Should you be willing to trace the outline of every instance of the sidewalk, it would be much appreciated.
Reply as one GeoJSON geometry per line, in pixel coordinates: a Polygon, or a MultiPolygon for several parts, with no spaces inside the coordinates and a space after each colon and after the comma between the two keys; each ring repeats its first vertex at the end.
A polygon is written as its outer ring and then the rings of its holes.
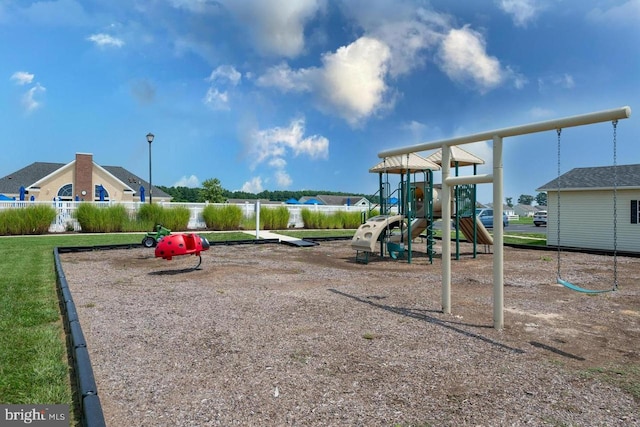
{"type": "MultiPolygon", "coordinates": [[[[296,246],[314,246],[318,244],[313,242],[308,241],[295,237],[288,236],[264,230],[259,230],[258,235],[260,239],[276,239],[280,242],[287,243],[296,246]]],[[[256,230],[243,230],[243,233],[249,234],[255,238],[256,234],[256,230]]]]}

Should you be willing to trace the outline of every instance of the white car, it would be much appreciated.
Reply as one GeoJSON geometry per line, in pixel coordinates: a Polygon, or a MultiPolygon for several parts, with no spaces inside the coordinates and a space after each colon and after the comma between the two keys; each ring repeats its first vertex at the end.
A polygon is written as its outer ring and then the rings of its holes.
{"type": "Polygon", "coordinates": [[[533,222],[536,227],[538,227],[542,225],[546,226],[547,224],[547,211],[542,210],[535,213],[533,218],[533,222]]]}

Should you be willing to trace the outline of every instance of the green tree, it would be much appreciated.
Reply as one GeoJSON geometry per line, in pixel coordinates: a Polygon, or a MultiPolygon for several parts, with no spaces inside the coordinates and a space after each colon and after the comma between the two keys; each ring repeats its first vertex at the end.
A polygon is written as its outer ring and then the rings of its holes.
{"type": "Polygon", "coordinates": [[[534,197],[530,195],[526,195],[522,194],[518,199],[518,203],[524,205],[528,205],[528,206],[532,205],[532,203],[534,199],[534,197]]]}
{"type": "Polygon", "coordinates": [[[547,193],[545,192],[541,192],[536,195],[535,200],[537,204],[538,205],[543,206],[547,206],[547,193]]]}
{"type": "Polygon", "coordinates": [[[220,180],[215,178],[205,180],[202,184],[204,186],[200,192],[200,201],[202,202],[207,201],[213,203],[220,203],[225,202],[224,189],[222,188],[220,180]]]}
{"type": "Polygon", "coordinates": [[[513,206],[513,201],[512,203],[513,198],[511,197],[507,197],[506,199],[506,203],[508,207],[512,208],[513,206]]]}

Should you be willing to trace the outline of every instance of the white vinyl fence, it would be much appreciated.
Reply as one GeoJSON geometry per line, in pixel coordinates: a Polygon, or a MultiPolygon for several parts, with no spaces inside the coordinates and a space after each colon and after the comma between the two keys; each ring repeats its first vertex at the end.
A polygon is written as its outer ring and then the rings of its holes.
{"type": "MultiPolygon", "coordinates": [[[[51,233],[70,231],[81,231],[81,227],[73,215],[80,203],[93,203],[99,205],[119,204],[125,206],[131,216],[134,217],[138,209],[143,203],[139,202],[86,202],[66,201],[46,202],[24,201],[0,201],[0,210],[9,209],[17,209],[38,204],[52,205],[57,211],[56,219],[52,223],[49,229],[51,233]]],[[[271,203],[267,204],[253,203],[247,203],[235,204],[242,209],[245,218],[250,218],[255,215],[257,206],[265,208],[276,208],[284,206],[290,211],[289,228],[300,228],[304,226],[301,213],[303,209],[329,214],[340,211],[349,212],[366,212],[369,208],[361,206],[353,206],[307,205],[303,204],[295,205],[271,203]]],[[[188,208],[191,213],[187,229],[202,229],[206,228],[202,213],[206,205],[225,206],[229,204],[221,203],[158,203],[166,207],[184,206],[188,208]]]]}

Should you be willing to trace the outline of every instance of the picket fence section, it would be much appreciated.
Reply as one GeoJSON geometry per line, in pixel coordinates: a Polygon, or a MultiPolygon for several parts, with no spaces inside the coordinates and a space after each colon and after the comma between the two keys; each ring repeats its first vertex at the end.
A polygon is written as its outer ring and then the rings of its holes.
{"type": "MultiPolygon", "coordinates": [[[[130,216],[134,218],[138,209],[144,203],[138,202],[93,202],[71,201],[40,202],[32,201],[0,201],[0,210],[7,209],[17,209],[40,204],[52,205],[56,210],[57,214],[49,229],[49,233],[57,233],[69,231],[81,231],[80,225],[75,218],[74,212],[81,203],[92,203],[99,205],[108,206],[112,204],[119,204],[125,206],[130,216]]],[[[253,218],[258,207],[269,208],[276,208],[284,206],[290,211],[289,228],[303,228],[302,210],[307,209],[314,212],[321,212],[327,214],[340,211],[347,212],[367,212],[369,207],[361,206],[305,204],[296,205],[292,204],[287,204],[251,202],[233,204],[241,208],[245,218],[253,218]]],[[[188,225],[188,229],[198,230],[207,228],[202,214],[205,207],[209,205],[218,206],[228,206],[228,203],[180,203],[168,202],[159,204],[165,207],[185,206],[191,211],[188,225]]]]}

